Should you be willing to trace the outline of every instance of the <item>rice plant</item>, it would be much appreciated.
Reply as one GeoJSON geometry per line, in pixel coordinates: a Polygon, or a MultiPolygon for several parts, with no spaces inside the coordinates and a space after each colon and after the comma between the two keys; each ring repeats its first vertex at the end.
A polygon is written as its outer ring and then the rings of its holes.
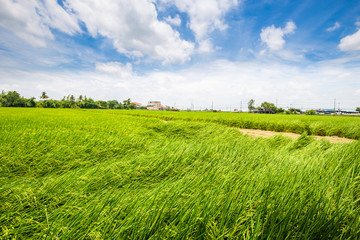
{"type": "Polygon", "coordinates": [[[292,132],[301,134],[306,131],[309,134],[324,136],[335,136],[344,137],[352,139],[360,139],[360,117],[356,116],[351,116],[311,115],[296,115],[274,114],[261,114],[241,113],[219,112],[177,112],[155,111],[114,111],[113,114],[122,114],[136,116],[155,118],[166,120],[180,120],[189,121],[212,122],[221,124],[232,127],[268,130],[280,132],[292,132]]]}
{"type": "MultiPolygon", "coordinates": [[[[317,140],[304,134],[296,140],[280,136],[268,138],[252,138],[227,125],[208,120],[202,116],[180,114],[150,113],[162,117],[131,116],[140,112],[134,111],[131,115],[116,111],[58,109],[24,109],[0,108],[0,239],[7,239],[324,239],[357,239],[360,235],[360,141],[349,144],[331,144],[325,140],[317,140]],[[165,118],[178,120],[164,122],[165,118]]],[[[220,118],[226,121],[225,115],[220,118]]]]}

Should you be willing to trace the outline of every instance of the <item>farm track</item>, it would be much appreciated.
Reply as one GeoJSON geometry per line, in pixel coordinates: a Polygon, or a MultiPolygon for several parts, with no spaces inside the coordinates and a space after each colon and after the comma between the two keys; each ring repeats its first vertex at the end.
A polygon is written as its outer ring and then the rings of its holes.
{"type": "MultiPolygon", "coordinates": [[[[244,129],[238,128],[239,131],[252,137],[270,137],[276,135],[281,135],[295,139],[299,138],[302,135],[300,134],[285,132],[280,132],[270,131],[255,129],[244,129]]],[[[355,141],[356,140],[345,138],[343,138],[335,136],[314,136],[314,138],[318,140],[322,139],[326,139],[327,140],[331,143],[351,143],[355,141]]]]}
{"type": "MultiPolygon", "coordinates": [[[[271,137],[277,135],[281,135],[292,138],[293,139],[298,139],[301,135],[301,134],[286,132],[279,132],[271,131],[256,129],[246,129],[238,128],[239,131],[250,136],[251,137],[266,137],[264,138],[271,137]]],[[[315,136],[313,137],[317,140],[324,139],[328,140],[331,143],[351,143],[355,141],[356,140],[334,136],[315,136]]],[[[171,121],[163,120],[164,123],[172,122],[174,121],[171,121]]]]}
{"type": "Polygon", "coordinates": [[[298,138],[301,133],[306,132],[318,139],[327,139],[333,143],[349,143],[360,139],[360,118],[354,117],[341,117],[319,116],[257,116],[245,114],[237,117],[233,114],[219,114],[216,116],[210,113],[194,114],[196,113],[178,113],[174,114],[166,113],[154,113],[146,112],[142,113],[138,112],[119,112],[120,114],[129,116],[156,119],[168,122],[175,121],[214,123],[234,128],[243,129],[249,129],[256,130],[256,133],[251,133],[252,136],[260,136],[265,137],[280,134],[287,135],[292,138],[298,138]],[[268,134],[265,134],[266,131],[272,132],[268,134]]]}

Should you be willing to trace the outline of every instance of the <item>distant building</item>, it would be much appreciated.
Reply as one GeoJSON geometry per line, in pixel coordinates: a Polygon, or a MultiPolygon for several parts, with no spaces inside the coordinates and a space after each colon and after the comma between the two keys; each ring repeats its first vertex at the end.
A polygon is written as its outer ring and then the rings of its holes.
{"type": "Polygon", "coordinates": [[[268,109],[268,110],[262,107],[259,107],[254,109],[250,112],[255,113],[261,113],[268,114],[272,114],[277,113],[272,109],[268,109]]]}
{"type": "Polygon", "coordinates": [[[136,109],[141,109],[139,108],[143,105],[141,103],[135,102],[131,102],[131,104],[135,104],[136,105],[136,109]]]}
{"type": "Polygon", "coordinates": [[[147,107],[148,110],[162,110],[162,106],[160,101],[149,101],[147,107]]]}
{"type": "Polygon", "coordinates": [[[334,109],[317,109],[314,111],[318,114],[331,114],[335,112],[334,109]]]}

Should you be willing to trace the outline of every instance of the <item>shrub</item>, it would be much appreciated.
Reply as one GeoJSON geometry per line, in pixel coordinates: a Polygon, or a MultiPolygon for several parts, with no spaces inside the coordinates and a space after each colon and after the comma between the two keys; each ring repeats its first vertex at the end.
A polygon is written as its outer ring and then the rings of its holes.
{"type": "Polygon", "coordinates": [[[315,115],[316,114],[315,110],[308,110],[304,113],[307,115],[315,115]]]}

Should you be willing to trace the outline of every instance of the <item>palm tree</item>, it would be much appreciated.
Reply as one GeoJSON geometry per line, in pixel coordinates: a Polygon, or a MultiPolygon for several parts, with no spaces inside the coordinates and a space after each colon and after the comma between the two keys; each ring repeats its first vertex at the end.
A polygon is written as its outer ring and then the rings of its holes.
{"type": "Polygon", "coordinates": [[[248,106],[249,112],[253,112],[251,111],[255,108],[254,105],[255,101],[256,100],[252,99],[248,102],[248,106]]]}
{"type": "Polygon", "coordinates": [[[40,99],[44,99],[44,100],[48,98],[49,98],[45,91],[43,91],[41,97],[40,95],[40,99]]]}

